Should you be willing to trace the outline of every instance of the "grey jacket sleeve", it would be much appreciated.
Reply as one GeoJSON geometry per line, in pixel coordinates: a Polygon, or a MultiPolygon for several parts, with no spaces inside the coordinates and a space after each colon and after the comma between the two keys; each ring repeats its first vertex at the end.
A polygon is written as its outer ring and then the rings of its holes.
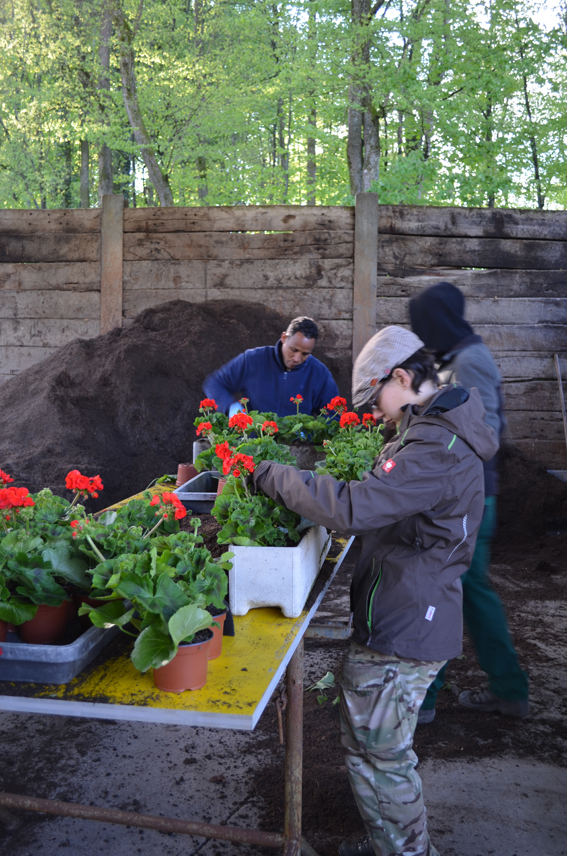
{"type": "Polygon", "coordinates": [[[475,348],[466,348],[457,354],[452,363],[451,368],[458,382],[467,389],[477,388],[485,408],[485,420],[493,429],[499,439],[503,427],[501,416],[501,396],[500,392],[501,380],[499,372],[489,352],[486,354],[478,352],[475,348]]]}
{"type": "Polygon", "coordinates": [[[441,445],[418,442],[412,450],[409,445],[395,457],[395,466],[384,471],[382,462],[358,482],[340,482],[327,475],[314,475],[308,471],[299,471],[293,467],[265,461],[258,465],[253,477],[255,482],[268,496],[314,522],[347,535],[368,532],[394,523],[419,512],[430,509],[440,501],[448,489],[447,468],[447,452],[441,445]]]}

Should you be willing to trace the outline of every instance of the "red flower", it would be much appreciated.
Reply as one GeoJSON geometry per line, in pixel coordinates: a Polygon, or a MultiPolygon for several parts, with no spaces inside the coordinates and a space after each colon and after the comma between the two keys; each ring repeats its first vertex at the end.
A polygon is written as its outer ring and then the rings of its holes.
{"type": "Polygon", "coordinates": [[[8,487],[6,488],[0,489],[0,509],[19,509],[23,507],[28,507],[36,505],[30,495],[27,488],[8,487]]]}
{"type": "Polygon", "coordinates": [[[212,431],[212,424],[209,422],[202,422],[198,427],[195,434],[199,435],[202,433],[212,431]]]}
{"type": "Polygon", "coordinates": [[[103,485],[99,475],[90,478],[81,474],[79,470],[72,470],[67,475],[65,481],[67,489],[81,493],[85,496],[90,495],[94,497],[98,497],[97,491],[103,489],[103,485]]]}
{"type": "Polygon", "coordinates": [[[343,413],[347,408],[347,402],[345,398],[339,396],[335,396],[327,405],[327,410],[335,410],[339,413],[343,413]]]}
{"type": "Polygon", "coordinates": [[[243,468],[249,472],[253,472],[255,468],[253,457],[242,453],[238,453],[235,457],[235,461],[242,465],[243,468]]]}
{"type": "Polygon", "coordinates": [[[372,414],[368,413],[367,413],[363,415],[362,422],[364,426],[374,426],[378,423],[376,419],[372,414]]]}
{"type": "Polygon", "coordinates": [[[235,462],[235,459],[229,456],[223,459],[223,472],[224,476],[229,474],[231,469],[235,462]]]}
{"type": "Polygon", "coordinates": [[[303,401],[303,396],[302,396],[299,394],[297,394],[294,398],[293,395],[290,399],[290,401],[295,403],[299,403],[303,401]]]}
{"type": "Polygon", "coordinates": [[[228,424],[230,428],[235,428],[244,432],[253,424],[253,419],[248,413],[238,412],[231,417],[228,424]]]}
{"type": "Polygon", "coordinates": [[[278,430],[277,422],[266,420],[262,425],[262,430],[271,435],[275,434],[278,430]]]}
{"type": "Polygon", "coordinates": [[[232,474],[233,475],[238,478],[241,474],[239,470],[237,469],[235,469],[232,474]]]}
{"type": "Polygon", "coordinates": [[[160,505],[162,502],[164,507],[163,514],[164,519],[168,519],[168,512],[174,512],[174,516],[176,520],[180,520],[186,516],[187,512],[178,496],[172,492],[164,492],[160,496],[156,495],[150,502],[151,507],[152,506],[160,505]]]}
{"type": "Polygon", "coordinates": [[[342,414],[340,421],[340,427],[343,428],[350,426],[354,426],[360,424],[360,420],[357,414],[353,412],[346,412],[342,414]]]}
{"type": "Polygon", "coordinates": [[[14,479],[9,475],[2,470],[0,468],[0,487],[8,484],[14,481],[14,479]]]}
{"type": "Polygon", "coordinates": [[[221,444],[217,444],[215,450],[217,456],[222,460],[224,460],[231,455],[231,450],[228,442],[226,441],[221,444]]]}
{"type": "Polygon", "coordinates": [[[218,407],[214,399],[205,398],[200,402],[199,407],[200,410],[204,410],[209,409],[217,410],[218,407]]]}

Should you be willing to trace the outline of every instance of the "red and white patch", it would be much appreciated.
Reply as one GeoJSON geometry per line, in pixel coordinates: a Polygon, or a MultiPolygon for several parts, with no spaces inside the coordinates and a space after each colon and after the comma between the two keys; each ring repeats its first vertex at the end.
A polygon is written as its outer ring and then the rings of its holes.
{"type": "Polygon", "coordinates": [[[396,466],[396,462],[392,459],[388,459],[382,466],[382,469],[387,473],[388,473],[396,466]]]}

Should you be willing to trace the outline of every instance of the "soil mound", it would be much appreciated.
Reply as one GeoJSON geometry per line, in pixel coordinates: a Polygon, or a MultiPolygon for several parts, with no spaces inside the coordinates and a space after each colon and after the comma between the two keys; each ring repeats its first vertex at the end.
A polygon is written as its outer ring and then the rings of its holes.
{"type": "Polygon", "coordinates": [[[567,516],[567,484],[549,474],[543,465],[528,457],[516,447],[506,442],[502,447],[500,457],[500,494],[498,500],[498,528],[496,536],[496,543],[521,544],[528,542],[535,536],[545,535],[550,523],[553,519],[558,527],[564,527],[567,516]]]}
{"type": "MultiPolygon", "coordinates": [[[[207,375],[245,349],[275,343],[290,320],[261,304],[222,301],[194,304],[183,301],[173,301],[142,312],[131,325],[89,340],[79,339],[59,349],[54,355],[0,386],[0,466],[14,477],[16,485],[25,485],[32,493],[46,486],[65,496],[64,477],[73,467],[90,476],[99,473],[106,488],[98,501],[98,508],[144,489],[153,478],[177,471],[177,464],[191,459],[194,431],[193,422],[203,395],[202,384],[207,375]]],[[[330,336],[320,336],[316,354],[330,368],[343,394],[349,390],[351,366],[325,353],[336,345],[330,336]]]]}

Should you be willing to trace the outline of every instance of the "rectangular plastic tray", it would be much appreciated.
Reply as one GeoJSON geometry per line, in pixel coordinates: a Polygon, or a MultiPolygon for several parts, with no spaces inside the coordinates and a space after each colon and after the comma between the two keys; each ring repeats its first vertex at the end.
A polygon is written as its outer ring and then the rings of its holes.
{"type": "Polygon", "coordinates": [[[214,471],[204,471],[199,474],[174,491],[186,508],[196,513],[209,513],[216,502],[218,481],[220,474],[214,471]]]}
{"type": "MultiPolygon", "coordinates": [[[[92,626],[70,644],[56,645],[46,645],[30,644],[19,641],[0,642],[0,680],[62,684],[68,683],[120,632],[118,627],[103,629],[92,626]]],[[[18,639],[16,633],[9,633],[9,638],[18,639]]]]}

